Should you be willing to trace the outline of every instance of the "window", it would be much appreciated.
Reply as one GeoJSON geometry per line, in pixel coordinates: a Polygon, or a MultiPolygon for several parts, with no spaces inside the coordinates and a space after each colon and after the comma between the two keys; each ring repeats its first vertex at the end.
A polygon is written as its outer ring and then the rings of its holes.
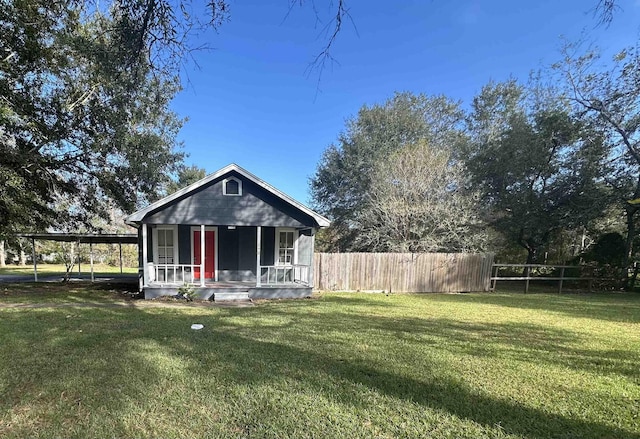
{"type": "Polygon", "coordinates": [[[223,180],[223,195],[232,196],[242,196],[242,185],[241,181],[234,177],[232,177],[223,180]]]}
{"type": "Polygon", "coordinates": [[[163,229],[159,228],[157,231],[157,246],[158,264],[174,264],[174,229],[163,229]]]}
{"type": "Polygon", "coordinates": [[[278,232],[278,236],[277,249],[278,252],[277,257],[277,261],[278,265],[291,265],[295,263],[295,232],[292,230],[283,230],[278,232]]]}

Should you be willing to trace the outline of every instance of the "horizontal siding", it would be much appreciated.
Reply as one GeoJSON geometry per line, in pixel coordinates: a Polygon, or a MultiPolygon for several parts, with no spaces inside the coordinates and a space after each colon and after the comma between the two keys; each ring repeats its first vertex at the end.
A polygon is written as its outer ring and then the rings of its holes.
{"type": "Polygon", "coordinates": [[[238,175],[232,175],[242,181],[243,187],[243,196],[225,196],[222,192],[222,179],[216,180],[185,197],[177,200],[155,212],[148,215],[142,222],[150,224],[221,225],[285,227],[311,227],[315,225],[315,220],[309,215],[279,198],[252,182],[238,175]]]}

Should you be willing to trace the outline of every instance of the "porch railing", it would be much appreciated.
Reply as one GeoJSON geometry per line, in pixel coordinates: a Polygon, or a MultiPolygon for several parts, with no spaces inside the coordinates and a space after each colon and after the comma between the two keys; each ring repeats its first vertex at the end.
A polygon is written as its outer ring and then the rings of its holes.
{"type": "Polygon", "coordinates": [[[278,285],[297,284],[310,285],[310,273],[311,267],[308,265],[294,264],[292,265],[282,265],[260,266],[260,276],[261,284],[267,286],[278,285]]]}
{"type": "Polygon", "coordinates": [[[150,282],[155,283],[175,285],[177,284],[181,285],[185,283],[196,284],[200,282],[199,275],[196,278],[196,269],[200,270],[200,265],[184,264],[149,264],[150,272],[150,282]]]}
{"type": "MultiPolygon", "coordinates": [[[[196,285],[200,283],[199,273],[200,269],[200,265],[186,264],[157,264],[149,263],[148,268],[149,282],[154,284],[175,285],[182,285],[186,283],[196,285]]],[[[282,265],[260,266],[260,284],[266,286],[293,285],[302,285],[309,286],[310,282],[311,266],[298,264],[292,265],[282,265]]]]}

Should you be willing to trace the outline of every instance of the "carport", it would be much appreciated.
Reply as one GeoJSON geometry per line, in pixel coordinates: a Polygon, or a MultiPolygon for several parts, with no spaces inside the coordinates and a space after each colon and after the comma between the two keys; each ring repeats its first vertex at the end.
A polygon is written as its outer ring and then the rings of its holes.
{"type": "Polygon", "coordinates": [[[32,243],[32,254],[34,273],[34,281],[38,282],[36,246],[36,240],[43,240],[63,242],[73,242],[79,244],[89,244],[90,252],[90,264],[91,282],[94,282],[94,261],[93,244],[118,244],[119,248],[119,253],[120,273],[123,273],[122,244],[138,244],[138,238],[137,234],[91,234],[69,233],[25,233],[17,236],[30,239],[32,243]]]}

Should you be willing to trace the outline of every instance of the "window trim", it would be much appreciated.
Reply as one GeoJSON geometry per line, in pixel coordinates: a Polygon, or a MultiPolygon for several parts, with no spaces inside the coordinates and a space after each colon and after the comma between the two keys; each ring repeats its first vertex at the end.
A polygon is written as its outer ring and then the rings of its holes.
{"type": "Polygon", "coordinates": [[[173,264],[167,264],[170,265],[175,265],[179,264],[179,244],[178,229],[177,225],[160,225],[153,227],[152,231],[153,251],[153,260],[154,264],[159,265],[158,240],[158,230],[173,230],[173,246],[174,260],[173,264]]]}
{"type": "Polygon", "coordinates": [[[274,249],[274,265],[281,266],[285,266],[296,265],[298,262],[298,244],[299,232],[297,229],[288,227],[280,227],[276,228],[274,249]],[[293,232],[293,260],[292,264],[288,264],[280,263],[279,258],[279,253],[280,249],[279,245],[280,241],[279,238],[280,232],[293,232]]]}
{"type": "Polygon", "coordinates": [[[242,181],[239,179],[235,177],[229,177],[224,179],[223,178],[222,185],[223,195],[226,196],[242,196],[243,191],[242,188],[242,181]],[[230,181],[235,181],[238,185],[238,192],[237,194],[227,193],[227,183],[230,181]]]}

